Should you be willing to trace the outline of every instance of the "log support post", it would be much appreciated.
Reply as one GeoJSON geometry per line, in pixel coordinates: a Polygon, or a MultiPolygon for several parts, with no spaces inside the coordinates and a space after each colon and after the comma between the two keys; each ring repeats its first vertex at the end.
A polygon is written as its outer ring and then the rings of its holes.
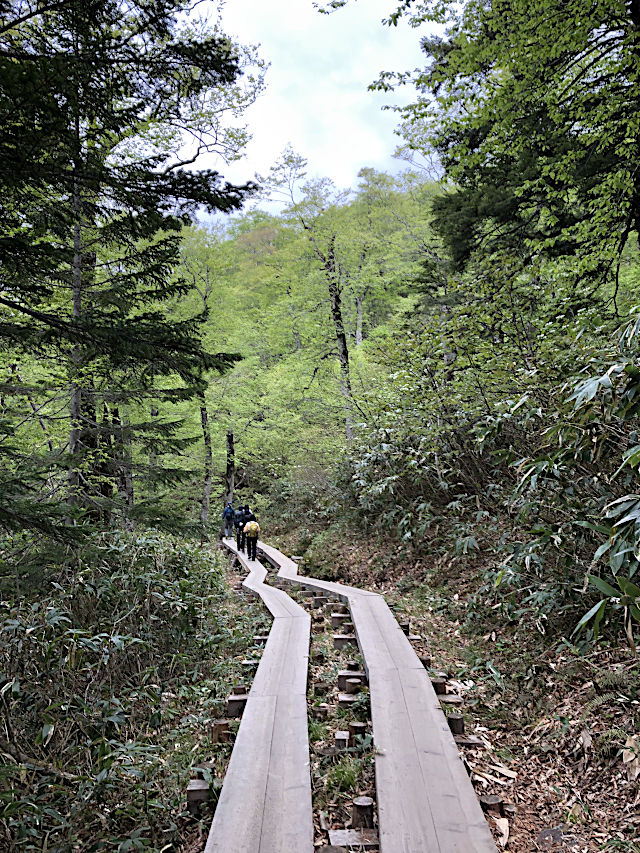
{"type": "Polygon", "coordinates": [[[374,802],[372,798],[367,796],[358,797],[353,800],[352,811],[352,827],[355,829],[359,828],[366,829],[373,828],[374,802]]]}

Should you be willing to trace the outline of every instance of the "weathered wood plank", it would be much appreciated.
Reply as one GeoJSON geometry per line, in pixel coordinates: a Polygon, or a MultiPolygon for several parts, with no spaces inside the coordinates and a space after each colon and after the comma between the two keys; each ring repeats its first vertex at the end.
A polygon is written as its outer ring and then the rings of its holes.
{"type": "Polygon", "coordinates": [[[316,590],[323,590],[349,604],[358,643],[369,679],[374,741],[376,745],[376,785],[381,852],[387,853],[496,853],[496,847],[472,786],[464,769],[456,746],[424,667],[385,601],[378,594],[297,575],[297,564],[267,545],[260,543],[270,562],[280,566],[279,575],[290,583],[316,590]]]}
{"type": "MultiPolygon", "coordinates": [[[[250,851],[254,853],[276,853],[287,850],[313,853],[313,830],[307,723],[306,689],[310,634],[310,618],[306,611],[279,589],[265,585],[266,569],[256,561],[247,562],[241,553],[237,558],[249,573],[243,582],[244,589],[262,598],[274,619],[249,695],[205,848],[205,853],[230,853],[234,851],[250,851]]],[[[224,539],[225,546],[236,554],[235,542],[224,539]]]]}

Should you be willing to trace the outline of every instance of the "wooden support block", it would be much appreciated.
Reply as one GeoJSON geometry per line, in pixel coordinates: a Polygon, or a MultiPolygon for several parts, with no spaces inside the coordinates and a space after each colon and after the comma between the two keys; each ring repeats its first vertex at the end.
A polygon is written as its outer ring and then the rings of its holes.
{"type": "Polygon", "coordinates": [[[463,698],[455,694],[448,694],[446,695],[439,695],[438,698],[441,704],[449,706],[459,706],[463,704],[463,698]]]}
{"type": "Polygon", "coordinates": [[[215,762],[211,761],[204,761],[206,762],[201,762],[197,765],[191,768],[191,776],[193,779],[197,779],[201,780],[204,779],[204,774],[208,771],[211,775],[215,769],[215,762]]]}
{"type": "Polygon", "coordinates": [[[337,681],[338,691],[346,691],[346,683],[347,679],[359,679],[362,684],[366,684],[366,674],[357,670],[351,670],[347,669],[338,672],[337,681]]]}
{"type": "Polygon", "coordinates": [[[487,794],[479,796],[479,802],[483,810],[488,813],[500,814],[503,803],[502,798],[496,795],[489,795],[487,794]]]}
{"type": "Polygon", "coordinates": [[[314,696],[326,695],[330,689],[330,685],[325,681],[319,680],[314,683],[314,696]]]}
{"type": "Polygon", "coordinates": [[[248,699],[248,694],[231,693],[227,698],[227,713],[229,717],[241,717],[244,710],[248,699]]]}
{"type": "Polygon", "coordinates": [[[379,840],[377,831],[373,829],[349,829],[347,830],[329,830],[329,840],[331,845],[340,849],[371,850],[377,850],[379,847],[379,840]]]}
{"type": "Polygon", "coordinates": [[[357,738],[365,736],[367,729],[367,725],[362,722],[354,721],[349,723],[349,746],[353,747],[357,745],[357,738]]]}
{"type": "Polygon", "coordinates": [[[410,634],[409,633],[408,638],[410,642],[417,643],[421,641],[422,639],[421,635],[415,634],[410,634]]]}
{"type": "Polygon", "coordinates": [[[338,694],[338,706],[342,708],[347,708],[351,706],[354,702],[358,701],[358,694],[341,693],[338,694]]]}
{"type": "Polygon", "coordinates": [[[427,669],[431,668],[432,662],[431,656],[429,655],[425,655],[427,656],[421,656],[419,659],[425,669],[427,669]]]}
{"type": "Polygon", "coordinates": [[[209,784],[203,780],[199,779],[192,779],[189,783],[187,789],[187,809],[194,816],[199,814],[201,804],[209,799],[209,784]]]}
{"type": "Polygon", "coordinates": [[[259,661],[255,659],[250,659],[248,658],[241,661],[242,668],[246,670],[250,670],[258,666],[259,661]]]}
{"type": "Polygon", "coordinates": [[[514,803],[504,802],[502,803],[501,812],[504,817],[510,819],[515,819],[517,813],[517,809],[514,803]]]}
{"type": "Polygon", "coordinates": [[[398,623],[401,629],[405,635],[409,635],[410,631],[410,622],[408,621],[403,621],[398,623]]]}
{"type": "Polygon", "coordinates": [[[339,650],[343,649],[349,645],[356,645],[356,637],[353,635],[349,635],[337,634],[333,636],[333,641],[334,649],[339,650]]]}
{"type": "Polygon", "coordinates": [[[350,660],[346,662],[346,669],[352,671],[359,671],[359,665],[356,661],[350,660]]]}
{"type": "Polygon", "coordinates": [[[230,728],[230,719],[219,719],[213,721],[211,732],[211,739],[213,743],[226,743],[230,742],[232,735],[230,728]]]}
{"type": "Polygon", "coordinates": [[[455,735],[464,735],[464,719],[462,714],[456,713],[447,716],[447,720],[451,733],[455,735]]]}
{"type": "Polygon", "coordinates": [[[367,829],[373,828],[374,810],[374,802],[372,798],[367,796],[362,796],[354,799],[352,803],[352,817],[351,822],[354,829],[362,828],[367,829]]]}
{"type": "Polygon", "coordinates": [[[301,556],[292,556],[289,558],[293,561],[298,563],[302,561],[303,557],[301,556]]]}
{"type": "Polygon", "coordinates": [[[350,615],[333,611],[330,616],[331,622],[331,627],[333,630],[340,629],[344,622],[348,622],[350,619],[350,615]]]}
{"type": "Polygon", "coordinates": [[[252,638],[255,645],[263,645],[267,642],[268,638],[268,635],[257,635],[252,638]]]}
{"type": "Polygon", "coordinates": [[[312,708],[312,713],[315,718],[319,720],[323,720],[327,719],[329,709],[329,705],[326,703],[320,703],[320,704],[312,708]]]}
{"type": "Polygon", "coordinates": [[[360,690],[361,684],[361,680],[358,678],[347,678],[345,682],[345,689],[346,693],[351,694],[357,694],[360,690]]]}
{"type": "Polygon", "coordinates": [[[472,735],[463,735],[459,736],[454,736],[454,740],[458,746],[464,746],[485,748],[486,744],[481,739],[476,736],[472,735]]]}
{"type": "Polygon", "coordinates": [[[324,596],[314,596],[311,603],[313,608],[319,608],[323,606],[328,603],[328,599],[324,596]]]}
{"type": "Polygon", "coordinates": [[[435,677],[431,679],[431,683],[435,692],[437,696],[444,696],[446,693],[446,688],[447,684],[446,679],[439,677],[435,677]]]}
{"type": "Polygon", "coordinates": [[[354,625],[352,621],[345,621],[341,627],[342,633],[347,634],[352,634],[354,631],[354,625]]]}
{"type": "Polygon", "coordinates": [[[337,750],[342,750],[347,749],[349,741],[349,731],[336,731],[334,737],[334,745],[337,750]]]}
{"type": "Polygon", "coordinates": [[[247,689],[245,685],[234,685],[232,688],[232,694],[235,695],[244,695],[247,693],[247,689]]]}
{"type": "Polygon", "coordinates": [[[340,847],[333,845],[324,845],[318,849],[318,853],[347,853],[347,848],[340,846],[340,847]]]}

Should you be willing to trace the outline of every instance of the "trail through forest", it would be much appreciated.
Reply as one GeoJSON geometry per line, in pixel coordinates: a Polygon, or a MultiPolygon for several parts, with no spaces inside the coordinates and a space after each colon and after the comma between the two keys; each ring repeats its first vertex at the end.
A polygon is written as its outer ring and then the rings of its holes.
{"type": "MultiPolygon", "coordinates": [[[[303,559],[304,572],[384,592],[395,611],[419,625],[465,702],[465,721],[486,743],[467,757],[472,781],[482,794],[507,793],[518,809],[504,849],[639,850],[640,776],[638,633],[640,622],[640,258],[639,102],[640,8],[635,1],[391,2],[381,38],[419,41],[424,63],[412,71],[385,69],[371,87],[399,100],[396,169],[364,163],[348,188],[331,182],[292,140],[263,173],[230,183],[228,164],[246,165],[253,109],[268,85],[268,55],[225,34],[221,7],[172,0],[62,0],[53,4],[12,0],[0,5],[0,846],[12,853],[197,849],[218,797],[238,723],[219,738],[212,726],[257,659],[256,637],[269,627],[265,612],[229,588],[218,544],[223,504],[251,504],[266,540],[303,559]],[[194,760],[203,761],[209,811],[199,819],[187,809],[185,794],[194,760]]],[[[349,822],[343,803],[370,785],[372,754],[364,749],[342,757],[313,753],[319,810],[349,822]]],[[[334,0],[312,8],[346,22],[352,0],[334,0]]],[[[328,647],[311,672],[322,683],[339,660],[328,647]]],[[[307,733],[324,750],[329,729],[314,718],[307,733]]],[[[298,32],[294,14],[282,17],[282,39],[298,32]]],[[[341,59],[320,49],[314,46],[339,77],[341,59]]],[[[333,112],[317,109],[313,120],[336,122],[333,112]]]]}

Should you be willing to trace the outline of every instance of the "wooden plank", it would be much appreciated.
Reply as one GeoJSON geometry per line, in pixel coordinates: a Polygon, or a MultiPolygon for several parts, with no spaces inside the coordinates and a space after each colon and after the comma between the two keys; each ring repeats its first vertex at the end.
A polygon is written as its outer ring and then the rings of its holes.
{"type": "MultiPolygon", "coordinates": [[[[289,849],[309,853],[313,852],[313,831],[307,719],[306,689],[310,635],[310,615],[282,591],[264,584],[266,571],[262,565],[238,555],[241,563],[249,573],[242,584],[248,591],[261,597],[274,619],[249,695],[205,848],[205,853],[230,853],[234,851],[251,851],[257,853],[275,853],[289,849]]],[[[225,547],[236,553],[235,541],[224,540],[225,547]]]]}
{"type": "Polygon", "coordinates": [[[260,847],[270,754],[270,750],[264,748],[265,744],[271,745],[275,714],[276,696],[255,697],[250,695],[236,739],[218,804],[210,830],[204,853],[228,853],[233,850],[259,851],[260,847]]]}
{"type": "Polygon", "coordinates": [[[298,566],[276,550],[261,543],[271,563],[281,565],[278,574],[290,583],[316,590],[323,590],[349,603],[358,643],[369,679],[374,741],[376,745],[375,770],[381,852],[387,853],[496,853],[496,847],[427,674],[413,648],[383,598],[375,593],[297,575],[298,566]]]}
{"type": "Polygon", "coordinates": [[[307,728],[307,713],[306,698],[284,693],[276,697],[276,715],[278,719],[285,720],[287,724],[274,727],[266,795],[268,806],[264,811],[260,849],[261,853],[280,853],[284,851],[313,850],[313,824],[308,818],[312,810],[311,788],[309,783],[310,773],[307,728]],[[300,743],[307,744],[306,761],[301,760],[300,743]]]}

